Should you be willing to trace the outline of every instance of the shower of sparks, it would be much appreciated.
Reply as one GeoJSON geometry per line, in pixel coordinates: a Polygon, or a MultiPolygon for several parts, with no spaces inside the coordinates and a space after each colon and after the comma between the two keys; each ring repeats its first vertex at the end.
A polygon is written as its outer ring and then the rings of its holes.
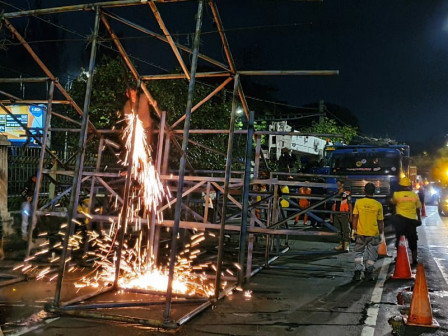
{"type": "MultiPolygon", "coordinates": [[[[130,160],[132,178],[137,182],[140,188],[134,191],[139,194],[145,208],[150,211],[155,211],[158,205],[164,197],[168,196],[160,180],[157,172],[153,164],[150,145],[148,145],[147,137],[141,121],[137,116],[130,114],[126,117],[127,125],[124,131],[123,136],[127,153],[124,162],[126,165],[130,160]],[[132,158],[128,159],[132,152],[132,158]],[[135,133],[133,142],[133,131],[135,133]]],[[[143,205],[138,202],[137,206],[138,210],[143,205]]]]}
{"type": "MultiPolygon", "coordinates": [[[[76,232],[69,237],[68,247],[72,255],[84,251],[82,255],[83,263],[89,263],[94,267],[89,271],[70,258],[66,258],[67,272],[73,274],[71,280],[76,288],[101,288],[109,286],[114,283],[116,276],[117,247],[121,216],[126,215],[127,221],[124,228],[126,233],[134,232],[126,236],[120,258],[120,273],[118,277],[118,286],[123,289],[134,289],[163,292],[168,288],[168,267],[157,266],[146,239],[150,229],[149,225],[143,225],[141,215],[143,209],[149,222],[149,213],[156,213],[157,220],[161,221],[161,216],[157,212],[158,207],[165,198],[168,202],[171,196],[160,181],[151,156],[151,149],[147,142],[147,138],[141,122],[137,117],[130,115],[126,117],[127,125],[122,136],[127,149],[124,166],[130,161],[132,182],[129,196],[130,202],[125,212],[120,212],[117,220],[110,218],[106,221],[108,227],[100,232],[86,230],[86,223],[93,218],[85,208],[78,211],[86,217],[86,222],[79,220],[73,219],[73,223],[76,227],[76,232]],[[134,140],[132,135],[135,131],[134,140]]],[[[205,232],[195,233],[190,241],[176,257],[172,287],[174,293],[190,296],[195,295],[207,297],[214,295],[215,289],[213,283],[206,274],[212,271],[216,271],[216,266],[210,262],[200,263],[197,259],[201,252],[199,245],[206,240],[205,232]]],[[[37,279],[44,279],[54,280],[57,276],[50,266],[40,270],[38,266],[32,266],[30,262],[37,260],[45,254],[51,255],[48,260],[56,265],[60,263],[59,253],[62,249],[61,240],[54,243],[46,241],[22,264],[15,267],[25,273],[35,275],[37,279]]],[[[67,223],[63,223],[56,235],[61,239],[66,235],[67,223]]],[[[42,239],[48,239],[52,234],[44,232],[38,236],[42,239]]],[[[234,271],[226,269],[227,275],[234,276],[234,271]]],[[[114,207],[119,208],[118,198],[115,197],[114,207]]],[[[221,285],[225,288],[227,284],[224,280],[221,285]]],[[[212,233],[207,233],[211,238],[216,236],[212,233]]],[[[240,269],[239,265],[235,263],[235,268],[240,269]]]]}
{"type": "MultiPolygon", "coordinates": [[[[77,277],[74,283],[75,288],[101,288],[109,286],[114,283],[116,266],[115,265],[116,260],[115,249],[116,243],[115,238],[103,233],[102,237],[93,231],[87,231],[84,241],[79,240],[83,235],[80,230],[70,239],[69,246],[74,252],[83,249],[85,240],[95,249],[84,254],[82,258],[85,262],[93,261],[93,271],[83,275],[86,272],[69,258],[65,262],[70,263],[67,269],[69,273],[80,272],[81,276],[77,277]]],[[[120,266],[120,275],[118,279],[118,286],[123,289],[137,289],[160,292],[165,292],[168,282],[168,267],[157,267],[148,255],[148,249],[142,247],[142,233],[135,240],[131,248],[128,241],[124,242],[120,266]]],[[[214,295],[214,285],[207,276],[207,272],[216,267],[209,262],[198,264],[194,263],[199,253],[197,249],[192,251],[190,249],[191,244],[187,244],[185,249],[176,257],[172,287],[174,293],[179,294],[209,297],[214,295]]],[[[13,270],[20,270],[24,273],[34,275],[38,280],[46,278],[52,280],[56,278],[54,270],[49,267],[41,269],[28,263],[35,260],[52,251],[53,256],[48,258],[49,262],[58,265],[60,257],[55,255],[54,250],[62,250],[62,245],[58,243],[50,246],[47,240],[34,254],[23,263],[16,266],[13,270]]],[[[205,233],[201,233],[196,239],[203,237],[205,233]]],[[[227,286],[224,281],[223,287],[227,286]]]]}

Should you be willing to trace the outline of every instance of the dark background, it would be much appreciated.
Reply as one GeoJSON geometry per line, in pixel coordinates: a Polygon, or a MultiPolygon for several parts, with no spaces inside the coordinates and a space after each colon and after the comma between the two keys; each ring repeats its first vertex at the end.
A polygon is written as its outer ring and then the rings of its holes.
{"type": "MultiPolygon", "coordinates": [[[[309,77],[287,76],[245,78],[243,83],[250,102],[260,101],[274,111],[285,104],[293,111],[299,107],[323,100],[327,103],[330,113],[339,106],[351,112],[358,121],[362,135],[378,137],[388,137],[413,145],[413,153],[443,145],[447,131],[448,47],[447,3],[443,1],[383,0],[341,0],[318,2],[306,2],[287,0],[224,0],[217,3],[238,70],[339,70],[341,75],[332,77],[309,77]]],[[[53,72],[66,84],[78,74],[81,67],[87,68],[90,48],[87,39],[93,28],[93,12],[74,12],[42,17],[55,25],[30,17],[9,20],[20,30],[53,72]]],[[[178,64],[167,45],[113,21],[112,25],[135,62],[141,74],[170,73],[178,64]]],[[[157,4],[168,28],[176,41],[188,46],[192,45],[197,6],[195,2],[157,4]]],[[[43,74],[7,31],[3,28],[0,49],[0,73],[2,77],[39,76],[43,74]]],[[[224,52],[219,40],[208,5],[204,14],[201,52],[225,63],[224,52]]],[[[80,0],[0,0],[0,8],[9,13],[21,9],[45,8],[88,2],[80,0]]],[[[161,34],[160,30],[148,6],[134,6],[125,8],[115,8],[110,11],[161,34]]],[[[102,53],[117,54],[114,50],[102,48],[102,53]]],[[[113,45],[106,38],[102,45],[113,45]]],[[[190,57],[184,54],[187,64],[190,57]]]]}

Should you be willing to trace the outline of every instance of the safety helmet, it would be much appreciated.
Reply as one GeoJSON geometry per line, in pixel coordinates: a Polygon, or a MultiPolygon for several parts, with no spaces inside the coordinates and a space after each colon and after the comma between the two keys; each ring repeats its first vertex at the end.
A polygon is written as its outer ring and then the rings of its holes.
{"type": "Polygon", "coordinates": [[[412,186],[411,185],[411,181],[408,177],[404,177],[400,179],[399,185],[406,187],[412,186]]]}

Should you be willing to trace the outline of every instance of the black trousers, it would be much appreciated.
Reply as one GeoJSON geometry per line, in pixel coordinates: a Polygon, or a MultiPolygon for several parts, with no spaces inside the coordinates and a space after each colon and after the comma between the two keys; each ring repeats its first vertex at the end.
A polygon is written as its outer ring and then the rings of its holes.
{"type": "Polygon", "coordinates": [[[405,236],[408,242],[411,251],[417,251],[417,243],[418,237],[416,227],[417,229],[418,222],[417,220],[404,217],[400,215],[394,215],[392,218],[392,223],[395,229],[396,241],[395,245],[397,249],[398,248],[400,236],[405,236]]]}

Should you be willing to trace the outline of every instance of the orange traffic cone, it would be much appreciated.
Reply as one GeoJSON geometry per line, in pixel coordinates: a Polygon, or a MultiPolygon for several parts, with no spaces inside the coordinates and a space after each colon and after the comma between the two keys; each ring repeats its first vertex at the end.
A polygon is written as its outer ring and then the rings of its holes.
{"type": "Polygon", "coordinates": [[[422,217],[426,217],[426,209],[425,204],[423,201],[421,211],[421,215],[422,217]]]}
{"type": "Polygon", "coordinates": [[[417,272],[415,284],[412,298],[410,306],[410,310],[409,315],[405,321],[406,325],[425,327],[439,328],[438,322],[433,318],[432,314],[432,310],[429,298],[427,285],[425,271],[422,263],[417,264],[417,272]]]}
{"type": "Polygon", "coordinates": [[[394,279],[412,279],[412,276],[407,249],[406,239],[405,236],[401,236],[400,239],[397,254],[395,269],[393,274],[391,278],[394,279]]]}
{"type": "Polygon", "coordinates": [[[385,239],[384,233],[381,234],[382,240],[382,242],[380,244],[378,248],[378,257],[390,257],[392,256],[388,255],[386,242],[385,239]]]}

